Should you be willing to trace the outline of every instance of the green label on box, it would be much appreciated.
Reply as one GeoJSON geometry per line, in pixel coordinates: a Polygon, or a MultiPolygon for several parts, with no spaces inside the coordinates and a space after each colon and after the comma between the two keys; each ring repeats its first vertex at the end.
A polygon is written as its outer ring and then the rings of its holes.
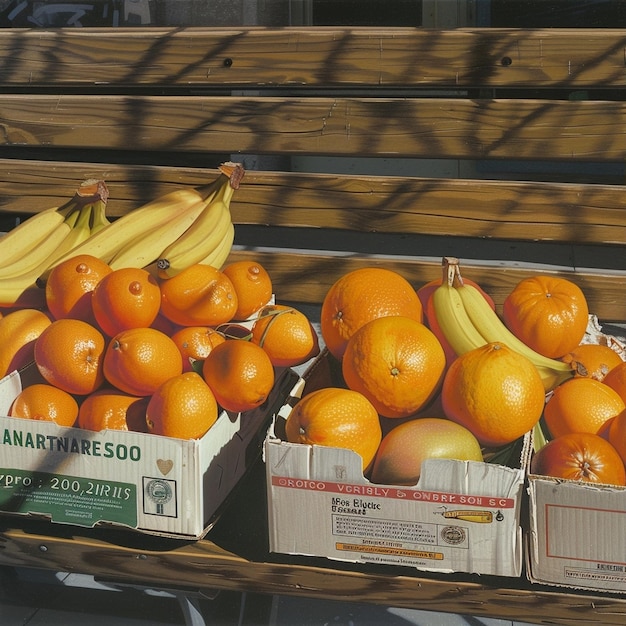
{"type": "Polygon", "coordinates": [[[91,527],[99,521],[105,521],[119,523],[133,527],[137,527],[137,490],[135,484],[76,477],[42,472],[31,472],[13,469],[0,469],[0,510],[24,513],[37,513],[49,515],[53,521],[91,527]]]}

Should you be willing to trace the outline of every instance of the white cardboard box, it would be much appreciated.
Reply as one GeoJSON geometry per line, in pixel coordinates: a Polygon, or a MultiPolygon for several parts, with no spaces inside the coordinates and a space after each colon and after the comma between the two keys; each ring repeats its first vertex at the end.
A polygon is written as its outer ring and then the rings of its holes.
{"type": "MultiPolygon", "coordinates": [[[[529,474],[528,479],[529,511],[529,529],[527,541],[527,571],[530,582],[587,590],[626,593],[626,488],[606,485],[596,485],[529,474]]],[[[626,361],[626,347],[622,326],[608,325],[600,326],[596,317],[591,315],[584,343],[599,343],[611,346],[626,361]]]]}
{"type": "Polygon", "coordinates": [[[123,526],[150,533],[183,538],[200,538],[208,531],[227,497],[261,452],[263,441],[273,413],[282,405],[297,376],[288,369],[278,371],[274,390],[264,405],[255,410],[240,414],[222,412],[217,421],[202,439],[186,441],[142,433],[119,431],[92,432],[77,428],[62,428],[53,423],[6,417],[12,401],[22,388],[22,375],[15,372],[0,380],[0,511],[13,514],[46,517],[55,522],[89,527],[103,523],[123,526]]]}
{"type": "Polygon", "coordinates": [[[516,577],[521,574],[523,558],[523,535],[520,523],[520,514],[530,438],[526,436],[520,446],[520,468],[514,469],[495,464],[444,460],[426,461],[419,483],[414,488],[370,483],[363,475],[361,457],[351,451],[337,448],[288,443],[284,439],[284,423],[293,405],[302,394],[324,385],[332,374],[331,359],[325,351],[294,387],[290,401],[281,409],[268,433],[264,447],[267,481],[270,550],[278,553],[319,556],[342,561],[409,566],[425,571],[462,572],[516,577]]]}
{"type": "Polygon", "coordinates": [[[599,486],[539,476],[530,474],[529,479],[529,503],[530,523],[528,542],[528,575],[531,582],[582,589],[622,593],[626,592],[626,488],[607,486],[599,486]]]}

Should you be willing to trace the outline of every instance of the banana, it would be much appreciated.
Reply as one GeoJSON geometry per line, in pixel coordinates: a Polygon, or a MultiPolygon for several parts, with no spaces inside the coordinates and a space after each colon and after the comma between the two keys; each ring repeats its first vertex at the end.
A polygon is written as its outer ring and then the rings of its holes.
{"type": "Polygon", "coordinates": [[[437,322],[446,339],[457,355],[461,355],[465,353],[488,343],[475,327],[469,317],[454,283],[460,275],[457,265],[448,262],[444,258],[444,274],[442,283],[432,294],[434,308],[437,322]]]}
{"type": "Polygon", "coordinates": [[[108,218],[106,212],[106,202],[102,202],[100,203],[96,203],[94,206],[91,219],[90,236],[94,235],[96,233],[103,228],[109,225],[111,222],[108,218]]]}
{"type": "Polygon", "coordinates": [[[73,198],[62,206],[46,209],[29,217],[0,238],[0,270],[13,263],[22,259],[26,259],[29,254],[40,246],[65,219],[76,206],[76,200],[73,198]]]}
{"type": "Polygon", "coordinates": [[[201,200],[172,216],[168,221],[159,223],[153,227],[144,230],[141,234],[119,250],[108,262],[109,266],[114,270],[129,267],[144,267],[150,265],[158,259],[162,250],[173,242],[186,231],[206,208],[206,202],[201,200]]]}
{"type": "Polygon", "coordinates": [[[231,251],[234,239],[235,231],[234,224],[230,220],[226,232],[221,241],[213,251],[206,257],[198,262],[201,264],[207,264],[219,269],[224,265],[231,251]]]}
{"type": "Polygon", "coordinates": [[[61,262],[72,256],[80,254],[89,254],[109,263],[114,256],[125,246],[142,238],[147,229],[152,229],[160,225],[167,225],[172,218],[196,206],[199,201],[206,201],[218,192],[217,178],[214,182],[199,188],[185,188],[176,190],[163,195],[156,199],[138,207],[100,229],[72,250],[58,258],[42,270],[39,280],[39,284],[44,284],[51,269],[61,262]]]}
{"type": "Polygon", "coordinates": [[[489,305],[482,295],[472,285],[466,283],[455,288],[469,318],[476,329],[487,342],[501,342],[513,350],[529,359],[536,367],[542,379],[546,392],[550,391],[559,384],[574,376],[575,370],[567,363],[546,357],[538,353],[522,341],[509,330],[497,314],[489,305]]]}
{"type": "Polygon", "coordinates": [[[241,164],[228,164],[221,165],[222,172],[220,190],[215,198],[186,231],[163,250],[157,261],[157,266],[160,278],[167,279],[177,275],[186,268],[211,256],[212,252],[223,242],[226,229],[232,222],[229,209],[231,200],[243,176],[243,169],[241,164]]]}
{"type": "Polygon", "coordinates": [[[94,200],[86,203],[77,211],[77,218],[70,232],[50,258],[48,260],[51,264],[57,258],[71,252],[75,247],[88,239],[91,233],[91,227],[90,225],[95,205],[106,205],[105,201],[98,197],[94,200]]]}
{"type": "Polygon", "coordinates": [[[0,303],[4,306],[26,305],[30,303],[30,298],[24,300],[27,293],[32,295],[35,302],[45,299],[43,290],[37,286],[37,279],[41,273],[47,266],[50,258],[72,231],[72,221],[77,216],[77,212],[60,224],[48,237],[37,250],[36,261],[32,263],[29,269],[24,269],[20,272],[8,276],[0,275],[0,303]]]}
{"type": "Polygon", "coordinates": [[[50,259],[63,243],[71,234],[79,216],[80,209],[74,208],[68,215],[55,229],[48,233],[47,237],[36,246],[31,246],[25,250],[23,255],[11,263],[9,263],[0,269],[0,281],[4,281],[11,278],[23,275],[50,259]]]}

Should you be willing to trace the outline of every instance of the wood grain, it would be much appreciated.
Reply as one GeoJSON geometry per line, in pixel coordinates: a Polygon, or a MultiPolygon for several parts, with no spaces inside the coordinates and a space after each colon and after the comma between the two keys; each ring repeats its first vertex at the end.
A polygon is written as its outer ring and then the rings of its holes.
{"type": "MultiPolygon", "coordinates": [[[[233,219],[239,224],[318,229],[327,228],[373,233],[394,233],[449,236],[588,244],[626,245],[626,185],[613,185],[407,177],[248,171],[232,202],[233,219]]],[[[31,214],[66,201],[83,180],[94,177],[104,179],[110,191],[107,212],[112,217],[121,216],[141,204],[179,187],[203,185],[217,176],[217,169],[186,168],[0,159],[0,212],[7,214],[31,214]]]]}
{"type": "Polygon", "coordinates": [[[213,87],[340,86],[387,88],[436,87],[460,88],[529,86],[535,88],[623,87],[626,83],[624,69],[625,31],[616,29],[503,29],[482,28],[449,30],[402,28],[286,28],[281,29],[183,28],[143,28],[91,29],[3,29],[0,33],[0,84],[32,88],[80,84],[102,90],[119,85],[141,88],[163,86],[167,88],[213,87]]]}
{"type": "Polygon", "coordinates": [[[281,155],[307,154],[311,155],[489,159],[498,158],[576,161],[613,161],[626,159],[626,135],[615,130],[626,127],[626,103],[617,101],[579,101],[516,99],[305,97],[76,95],[4,94],[0,111],[0,145],[7,147],[87,150],[97,145],[100,150],[266,154],[281,155]]]}
{"type": "Polygon", "coordinates": [[[186,588],[196,591],[221,589],[366,603],[507,619],[521,619],[538,624],[622,626],[626,617],[626,599],[620,596],[605,596],[528,584],[522,580],[456,575],[438,577],[400,568],[377,569],[348,564],[332,564],[322,559],[304,559],[267,555],[265,559],[251,560],[224,549],[207,539],[194,543],[136,540],[115,538],[116,543],[87,535],[72,536],[65,533],[38,534],[10,528],[0,535],[0,562],[4,565],[50,569],[67,572],[80,572],[107,581],[167,589],[186,588]]]}

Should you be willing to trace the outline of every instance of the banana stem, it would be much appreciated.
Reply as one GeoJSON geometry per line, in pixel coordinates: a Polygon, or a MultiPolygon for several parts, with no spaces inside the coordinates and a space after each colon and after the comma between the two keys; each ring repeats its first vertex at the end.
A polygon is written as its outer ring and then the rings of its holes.
{"type": "MultiPolygon", "coordinates": [[[[197,192],[201,195],[202,200],[206,200],[215,190],[216,184],[221,188],[228,187],[231,197],[234,190],[239,188],[240,183],[243,178],[245,171],[243,167],[240,163],[230,162],[221,163],[219,167],[220,174],[217,180],[197,188],[197,192]],[[225,185],[226,180],[229,180],[229,186],[225,185]],[[221,179],[224,179],[223,184],[221,179]]],[[[226,201],[229,201],[229,197],[226,201]]]]}
{"type": "Polygon", "coordinates": [[[443,276],[443,284],[446,284],[450,287],[459,287],[463,286],[463,281],[460,270],[460,262],[458,258],[445,256],[442,260],[443,276]]]}

